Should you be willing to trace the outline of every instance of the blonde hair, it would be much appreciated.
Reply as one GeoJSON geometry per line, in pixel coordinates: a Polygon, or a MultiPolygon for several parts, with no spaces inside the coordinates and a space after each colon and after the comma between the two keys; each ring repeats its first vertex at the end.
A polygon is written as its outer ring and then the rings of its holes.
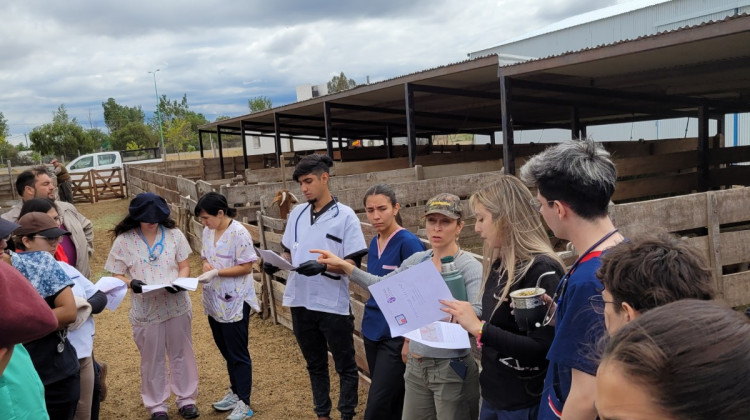
{"type": "Polygon", "coordinates": [[[469,204],[474,211],[479,203],[491,214],[496,233],[500,236],[501,248],[496,248],[484,243],[483,278],[480,294],[482,296],[494,262],[499,259],[500,263],[498,270],[500,279],[507,273],[507,278],[501,298],[497,302],[496,309],[507,298],[512,286],[525,276],[537,256],[546,255],[563,265],[562,261],[552,248],[548,235],[541,221],[539,212],[531,206],[532,194],[520,180],[511,175],[502,175],[496,181],[476,191],[469,199],[469,204]]]}

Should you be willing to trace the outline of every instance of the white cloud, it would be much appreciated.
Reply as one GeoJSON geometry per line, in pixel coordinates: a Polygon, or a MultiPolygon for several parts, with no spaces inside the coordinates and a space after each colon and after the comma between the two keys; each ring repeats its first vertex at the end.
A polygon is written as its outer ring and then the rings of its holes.
{"type": "Polygon", "coordinates": [[[56,108],[64,102],[70,115],[86,125],[90,119],[95,127],[104,128],[101,104],[110,97],[127,106],[141,106],[148,115],[155,109],[153,78],[149,71],[161,69],[156,75],[159,93],[178,100],[186,92],[191,109],[204,113],[210,121],[219,115],[238,116],[248,112],[247,99],[260,95],[270,96],[276,106],[295,101],[295,85],[320,84],[342,71],[359,83],[382,80],[465,59],[468,52],[483,49],[568,16],[612,4],[616,0],[549,0],[532,2],[477,0],[424,0],[336,1],[287,0],[248,2],[243,0],[197,1],[96,1],[74,0],[59,2],[36,0],[7,0],[0,5],[4,23],[0,30],[0,110],[9,122],[14,141],[23,140],[23,133],[49,121],[56,108]]]}

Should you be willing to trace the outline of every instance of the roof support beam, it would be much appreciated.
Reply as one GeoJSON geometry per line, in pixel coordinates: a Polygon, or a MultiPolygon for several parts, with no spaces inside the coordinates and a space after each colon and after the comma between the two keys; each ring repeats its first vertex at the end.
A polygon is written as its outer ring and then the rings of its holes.
{"type": "Polygon", "coordinates": [[[709,122],[708,107],[704,105],[699,108],[698,117],[698,181],[699,191],[707,191],[709,184],[708,174],[709,170],[709,145],[708,130],[709,122]]]}
{"type": "Polygon", "coordinates": [[[331,107],[330,102],[326,101],[324,104],[324,117],[325,131],[326,143],[327,155],[333,160],[333,145],[332,134],[331,111],[331,107]]]}
{"type": "Polygon", "coordinates": [[[493,92],[475,91],[465,89],[461,89],[442,87],[425,85],[415,84],[410,84],[415,92],[423,92],[446,95],[470,97],[497,100],[498,98],[497,93],[493,92]]]}
{"type": "Polygon", "coordinates": [[[222,136],[222,128],[224,128],[220,125],[218,126],[217,127],[217,139],[219,152],[220,166],[221,178],[223,179],[225,175],[225,169],[223,155],[223,148],[221,134],[222,136]]]}
{"type": "Polygon", "coordinates": [[[281,168],[281,144],[280,119],[278,113],[274,113],[274,129],[275,145],[276,163],[277,167],[281,168]]]}
{"type": "Polygon", "coordinates": [[[204,130],[200,130],[199,128],[198,132],[199,136],[199,142],[200,156],[202,160],[204,158],[203,141],[203,134],[204,130]]]}
{"type": "Polygon", "coordinates": [[[515,164],[514,141],[511,98],[512,96],[512,86],[511,79],[504,76],[501,69],[499,75],[500,82],[501,104],[501,113],[503,140],[503,161],[504,171],[506,174],[515,175],[515,164]]]}
{"type": "Polygon", "coordinates": [[[514,84],[515,88],[528,89],[566,93],[573,93],[599,97],[619,98],[633,101],[637,101],[668,104],[677,107],[693,107],[708,106],[718,108],[725,108],[734,109],[738,107],[748,107],[747,103],[740,101],[716,100],[683,96],[654,94],[642,92],[629,92],[583,86],[572,86],[518,79],[514,79],[514,84]]]}
{"type": "Polygon", "coordinates": [[[408,155],[409,159],[410,167],[414,167],[416,158],[416,130],[414,110],[414,93],[409,83],[404,84],[405,90],[405,100],[406,110],[408,155]]]}
{"type": "Polygon", "coordinates": [[[245,127],[244,124],[240,124],[241,137],[242,149],[243,153],[243,157],[244,169],[247,170],[249,166],[247,150],[246,137],[245,127]]]}

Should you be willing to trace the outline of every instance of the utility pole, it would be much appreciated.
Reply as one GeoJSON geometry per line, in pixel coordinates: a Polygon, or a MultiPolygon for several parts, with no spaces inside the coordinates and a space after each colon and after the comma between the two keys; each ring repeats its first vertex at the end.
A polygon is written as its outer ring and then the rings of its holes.
{"type": "Polygon", "coordinates": [[[157,70],[147,72],[150,74],[153,74],[154,83],[156,100],[156,107],[157,117],[159,125],[159,129],[161,141],[162,155],[162,160],[166,162],[166,150],[165,146],[163,133],[162,122],[160,114],[159,99],[156,81],[156,72],[160,71],[160,69],[155,69],[157,70]]]}

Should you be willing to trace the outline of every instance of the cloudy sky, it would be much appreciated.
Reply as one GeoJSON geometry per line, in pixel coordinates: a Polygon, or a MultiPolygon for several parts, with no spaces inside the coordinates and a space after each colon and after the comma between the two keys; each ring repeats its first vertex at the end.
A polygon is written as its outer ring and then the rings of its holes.
{"type": "Polygon", "coordinates": [[[12,143],[18,143],[36,126],[50,122],[58,105],[65,104],[71,117],[76,117],[83,126],[104,129],[101,103],[111,97],[121,104],[140,107],[150,116],[155,110],[154,78],[147,72],[160,69],[155,75],[159,93],[178,100],[186,93],[191,110],[204,114],[211,122],[219,115],[240,116],[248,113],[247,99],[261,95],[270,96],[275,106],[296,101],[295,86],[306,84],[323,84],[340,71],[362,84],[368,75],[373,82],[466,59],[468,54],[568,17],[627,0],[343,0],[337,1],[291,0],[158,0],[98,1],[6,0],[0,3],[0,110],[9,122],[12,143]]]}

